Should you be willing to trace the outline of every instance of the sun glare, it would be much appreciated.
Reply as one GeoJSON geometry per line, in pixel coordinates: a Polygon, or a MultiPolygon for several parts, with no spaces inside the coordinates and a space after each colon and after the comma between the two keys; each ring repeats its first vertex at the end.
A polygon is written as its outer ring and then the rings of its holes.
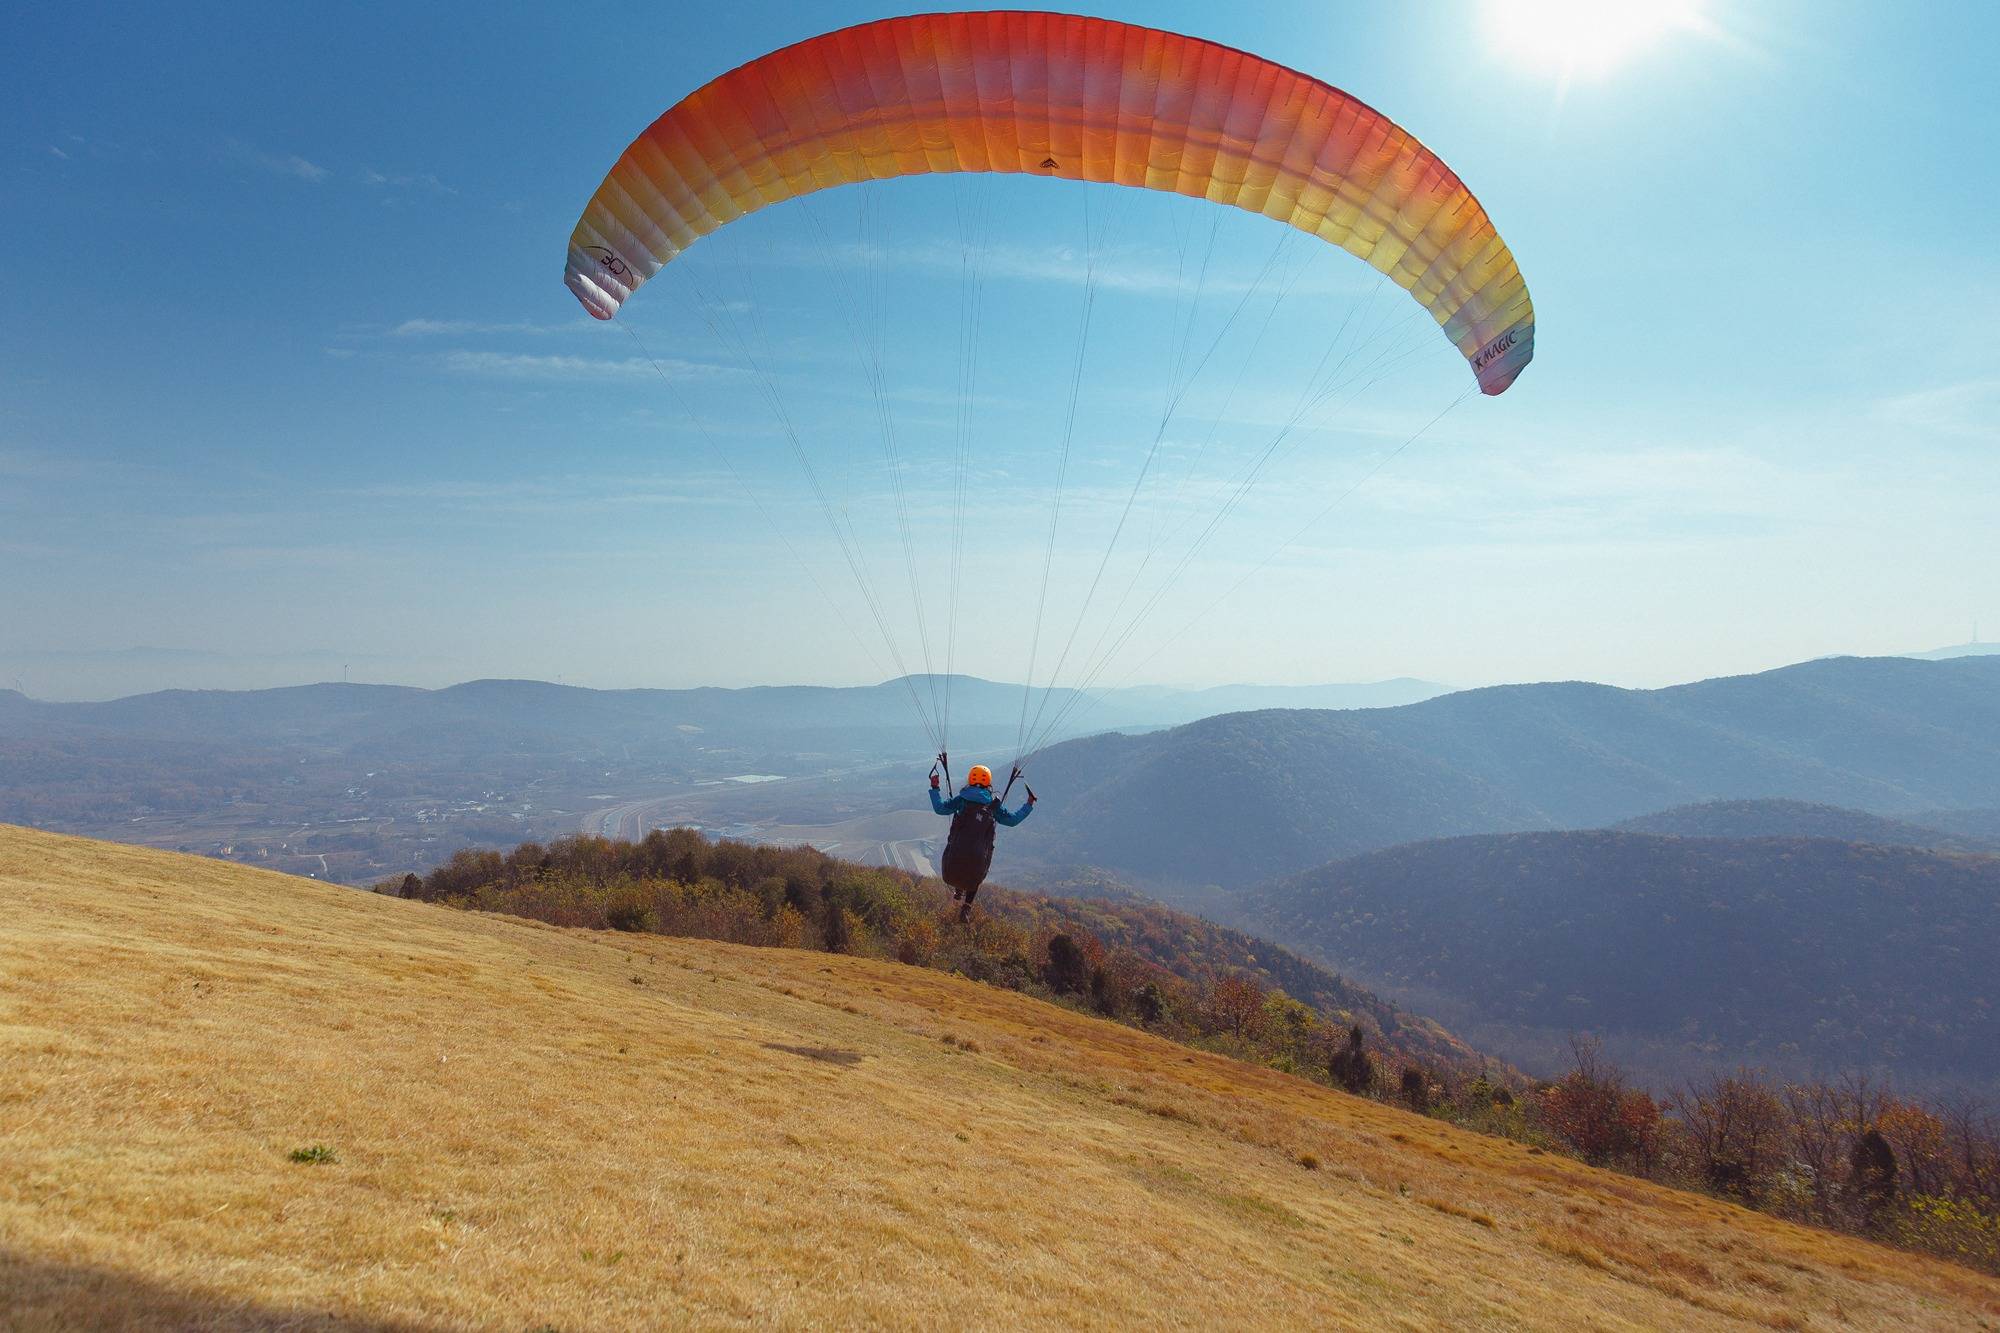
{"type": "Polygon", "coordinates": [[[1698,31],[1703,25],[1700,0],[1487,0],[1487,26],[1497,44],[1515,58],[1567,76],[1600,76],[1675,31],[1698,31]]]}

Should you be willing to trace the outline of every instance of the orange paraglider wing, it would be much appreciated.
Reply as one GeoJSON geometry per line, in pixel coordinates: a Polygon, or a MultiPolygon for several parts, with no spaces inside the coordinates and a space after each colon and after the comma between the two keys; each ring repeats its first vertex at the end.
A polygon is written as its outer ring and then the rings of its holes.
{"type": "Polygon", "coordinates": [[[921,173],[972,172],[1023,173],[1175,192],[1261,213],[1349,251],[1410,292],[1466,358],[1486,394],[1504,392],[1533,356],[1534,311],[1514,258],[1477,200],[1442,160],[1378,111],[1315,78],[1220,44],[1102,19],[1027,11],[933,14],[880,20],[804,41],[747,63],[687,95],[627,148],[585,210],[570,241],[565,282],[595,317],[609,320],[633,291],[699,238],[755,209],[833,186],[921,173]]]}

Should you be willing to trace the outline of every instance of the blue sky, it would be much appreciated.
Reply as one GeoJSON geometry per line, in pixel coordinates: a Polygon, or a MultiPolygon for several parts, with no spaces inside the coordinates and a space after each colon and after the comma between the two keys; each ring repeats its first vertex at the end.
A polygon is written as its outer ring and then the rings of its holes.
{"type": "Polygon", "coordinates": [[[1839,652],[1899,652],[1963,640],[1975,618],[2000,626],[2000,388],[1985,335],[1999,289],[1994,6],[1715,1],[1609,66],[1563,75],[1498,30],[1494,4],[1098,5],[1089,12],[1197,33],[1312,71],[1390,113],[1460,170],[1513,246],[1538,305],[1538,360],[1505,397],[1462,401],[1464,364],[1362,265],[1251,216],[1136,192],[1006,179],[887,182],[757,214],[711,237],[627,306],[632,336],[586,319],[560,283],[564,242],[583,204],[630,137],[691,87],[785,42],[893,11],[834,4],[569,8],[406,6],[13,9],[0,25],[0,673],[41,697],[353,677],[427,684],[505,674],[611,686],[863,681],[928,663],[1018,680],[1027,669],[1088,260],[1099,277],[1037,674],[1074,635],[1069,680],[1103,660],[1098,683],[1356,680],[1406,674],[1459,683],[1575,676],[1650,685],[1839,652]],[[1343,319],[1396,367],[1309,412],[1252,490],[1155,603],[1152,592],[1242,470],[1278,433],[1343,319]],[[890,634],[879,634],[768,403],[774,389],[851,531],[890,634]],[[930,634],[921,644],[866,355],[880,357],[930,634]],[[960,435],[961,216],[978,220],[979,376],[960,435]],[[947,653],[953,462],[962,437],[972,456],[958,634],[947,653]],[[1157,458],[1091,605],[1082,600],[1153,439],[1157,458]],[[1213,347],[1198,377],[1174,376],[1177,347],[1213,347]],[[1153,604],[1118,654],[1108,652],[1133,610],[1153,604]]]}

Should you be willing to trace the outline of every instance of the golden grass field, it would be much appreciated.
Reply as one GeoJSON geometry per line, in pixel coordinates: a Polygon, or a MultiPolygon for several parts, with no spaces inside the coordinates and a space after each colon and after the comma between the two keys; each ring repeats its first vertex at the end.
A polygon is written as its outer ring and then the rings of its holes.
{"type": "Polygon", "coordinates": [[[1612,1175],[931,971],[829,955],[572,931],[385,898],[215,861],[0,827],[0,1327],[601,1329],[754,1326],[1472,1328],[2000,1328],[2000,1281],[1612,1175]],[[298,1164],[289,1154],[320,1144],[335,1160],[298,1164]]]}

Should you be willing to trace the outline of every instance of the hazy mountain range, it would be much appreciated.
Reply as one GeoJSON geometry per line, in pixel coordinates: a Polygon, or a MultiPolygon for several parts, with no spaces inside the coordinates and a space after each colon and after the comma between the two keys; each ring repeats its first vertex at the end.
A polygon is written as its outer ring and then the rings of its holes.
{"type": "MultiPolygon", "coordinates": [[[[516,734],[521,730],[561,735],[569,745],[630,744],[714,731],[722,741],[799,739],[795,749],[860,744],[883,753],[924,753],[926,743],[913,700],[935,715],[949,709],[952,735],[974,745],[1011,742],[1021,726],[1024,687],[974,678],[916,676],[860,687],[774,686],[739,688],[599,690],[534,681],[480,680],[436,690],[394,685],[330,683],[245,691],[167,690],[99,702],[48,702],[0,689],[0,735],[45,734],[60,730],[222,740],[314,737],[346,743],[428,727],[516,734]]],[[[1198,689],[1145,686],[1091,693],[1072,710],[1079,728],[1159,727],[1249,708],[1357,709],[1403,705],[1443,695],[1446,687],[1411,678],[1371,683],[1300,686],[1235,685],[1198,689]]],[[[1076,698],[1072,690],[1030,691],[1027,711],[1053,715],[1076,698]]]]}
{"type": "MultiPolygon", "coordinates": [[[[1007,762],[1022,726],[1022,687],[974,679],[921,677],[864,687],[601,691],[532,681],[476,681],[444,689],[337,683],[251,691],[166,691],[95,703],[54,703],[0,690],[0,820],[230,857],[304,874],[359,882],[432,865],[458,847],[503,845],[601,827],[592,812],[619,811],[614,820],[642,829],[650,820],[729,828],[747,824],[828,824],[920,803],[934,741],[916,719],[913,698],[941,715],[949,702],[954,766],[1007,762]]],[[[1394,704],[1434,695],[1442,688],[1413,680],[1371,685],[1114,691],[1097,707],[1076,709],[1078,726],[1153,729],[1241,703],[1394,704]]],[[[1051,715],[1076,697],[1060,691],[1047,699],[1051,715]]]]}
{"type": "Polygon", "coordinates": [[[1984,642],[1974,640],[1967,643],[1908,654],[1908,656],[1928,660],[1942,660],[1960,657],[1993,655],[2000,654],[2000,643],[1984,642]]]}
{"type": "MultiPolygon", "coordinates": [[[[292,687],[303,682],[346,683],[350,678],[451,680],[456,673],[443,663],[407,657],[319,648],[266,652],[226,652],[213,649],[138,645],[115,648],[20,648],[0,644],[0,683],[34,698],[63,702],[100,701],[173,690],[249,691],[292,687]]],[[[1154,719],[1163,722],[1186,721],[1209,713],[1273,707],[1367,707],[1413,702],[1444,692],[1447,687],[1405,679],[1358,687],[1346,686],[1219,686],[1208,690],[1142,686],[1114,692],[1141,703],[1152,697],[1188,700],[1190,708],[1177,708],[1154,719]]],[[[2000,645],[1975,638],[1965,643],[1902,655],[1927,659],[2000,653],[2000,645]]]]}
{"type": "MultiPolygon", "coordinates": [[[[1979,854],[2000,854],[2000,839],[1923,823],[1924,816],[1902,820],[1834,806],[1782,799],[1715,801],[1683,806],[1628,820],[1614,826],[1619,831],[1688,837],[1753,838],[1818,838],[1879,845],[1894,845],[1979,854]]],[[[1983,814],[2000,816],[2000,811],[1932,812],[1940,819],[1983,814]]]]}
{"type": "Polygon", "coordinates": [[[1472,1041],[1532,1067],[1558,1067],[1570,1032],[1590,1030],[1660,1086],[1703,1067],[1750,1063],[1784,1074],[1866,1069],[1908,1083],[2000,1087],[2000,973],[1993,968],[1993,942],[2000,939],[2000,858],[1817,838],[1717,838],[1594,831],[1476,836],[1430,841],[1349,858],[1248,892],[1228,905],[1232,920],[1315,955],[1403,1003],[1423,1007],[1472,1041]]]}
{"type": "Polygon", "coordinates": [[[1239,887],[1370,850],[1448,835],[1605,826],[1680,805],[1710,800],[1780,798],[1846,807],[1938,826],[1933,812],[2000,808],[2000,656],[1933,661],[1831,658],[1752,675],[1643,692],[1579,683],[1511,686],[1460,692],[1410,706],[1364,712],[1273,711],[1231,714],[1152,734],[1095,736],[1053,747],[1033,765],[1039,794],[1060,796],[1016,835],[1017,853],[1051,869],[1092,865],[1164,892],[1239,887]]]}

